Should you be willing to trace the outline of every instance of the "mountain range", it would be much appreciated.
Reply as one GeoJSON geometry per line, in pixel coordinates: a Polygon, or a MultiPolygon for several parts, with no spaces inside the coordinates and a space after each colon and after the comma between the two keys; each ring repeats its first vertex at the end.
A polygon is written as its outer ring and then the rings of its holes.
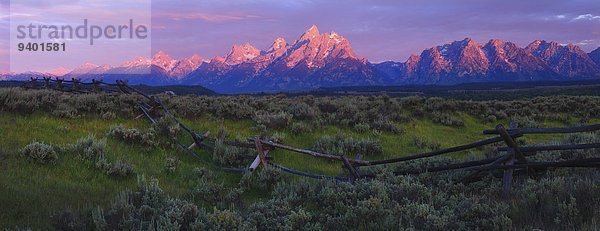
{"type": "MultiPolygon", "coordinates": [[[[128,79],[131,84],[162,85],[182,84],[187,85],[200,85],[216,91],[226,93],[283,90],[303,90],[324,87],[374,85],[433,84],[455,84],[469,82],[493,82],[549,80],[600,79],[600,47],[588,54],[573,44],[563,45],[556,42],[537,40],[523,48],[511,42],[493,39],[484,44],[476,42],[469,38],[426,49],[419,55],[412,55],[404,62],[392,62],[372,63],[356,54],[347,39],[335,32],[321,33],[317,27],[313,25],[299,39],[289,43],[283,38],[277,38],[269,48],[261,50],[249,44],[234,45],[226,55],[205,59],[197,55],[177,61],[161,51],[155,54],[151,59],[142,57],[129,61],[117,66],[99,65],[86,63],[65,74],[38,73],[0,74],[0,79],[25,79],[44,76],[50,77],[79,78],[83,80],[100,79],[111,81],[118,79],[128,79]]],[[[65,73],[63,69],[55,73],[65,73]]]]}

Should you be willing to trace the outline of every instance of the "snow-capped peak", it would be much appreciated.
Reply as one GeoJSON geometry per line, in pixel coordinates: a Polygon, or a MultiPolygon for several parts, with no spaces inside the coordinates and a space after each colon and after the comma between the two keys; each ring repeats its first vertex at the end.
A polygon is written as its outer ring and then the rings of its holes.
{"type": "Polygon", "coordinates": [[[320,34],[318,27],[315,25],[313,25],[301,36],[300,41],[313,39],[321,35],[320,34]]]}
{"type": "Polygon", "coordinates": [[[63,76],[69,73],[70,71],[67,69],[60,67],[61,68],[56,68],[48,71],[47,73],[50,74],[54,76],[63,76]]]}
{"type": "Polygon", "coordinates": [[[133,67],[144,66],[148,66],[152,64],[152,60],[147,57],[140,56],[132,60],[124,62],[120,67],[133,67]]]}
{"type": "Polygon", "coordinates": [[[173,59],[168,55],[162,51],[160,51],[154,55],[151,62],[152,64],[160,67],[167,71],[169,71],[176,65],[177,61],[173,59]]]}
{"type": "Polygon", "coordinates": [[[337,33],[335,32],[331,32],[331,35],[330,33],[329,38],[333,40],[337,43],[340,43],[345,39],[337,33]]]}
{"type": "Polygon", "coordinates": [[[98,67],[97,65],[87,62],[75,68],[71,71],[71,73],[76,74],[85,74],[98,67]]]}
{"type": "Polygon", "coordinates": [[[248,43],[246,43],[242,45],[234,45],[231,50],[229,54],[227,56],[225,62],[230,65],[235,65],[244,62],[249,61],[255,58],[260,55],[261,51],[256,48],[248,43]]]}
{"type": "Polygon", "coordinates": [[[286,41],[282,37],[278,37],[274,42],[271,47],[267,52],[270,52],[278,50],[282,48],[285,48],[287,45],[286,41]]]}

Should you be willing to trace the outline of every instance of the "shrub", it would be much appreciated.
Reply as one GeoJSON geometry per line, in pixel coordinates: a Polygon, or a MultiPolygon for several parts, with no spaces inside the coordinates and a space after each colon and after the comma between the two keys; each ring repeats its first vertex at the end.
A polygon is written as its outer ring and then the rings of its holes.
{"type": "Polygon", "coordinates": [[[233,204],[237,204],[241,202],[241,195],[244,190],[237,188],[227,189],[222,183],[218,184],[211,182],[206,179],[200,179],[197,185],[193,191],[195,197],[205,202],[218,205],[222,207],[227,207],[233,204]]]}
{"type": "Polygon", "coordinates": [[[417,147],[422,149],[424,148],[428,148],[432,150],[436,150],[440,149],[441,145],[439,143],[428,141],[421,137],[416,137],[416,136],[412,138],[412,144],[417,147]]]}
{"type": "Polygon", "coordinates": [[[313,132],[313,126],[311,123],[301,122],[294,122],[290,127],[290,131],[291,131],[295,134],[303,134],[313,132]]]}
{"type": "Polygon", "coordinates": [[[96,161],[94,164],[94,167],[97,169],[101,170],[106,173],[109,169],[111,169],[112,164],[103,156],[100,156],[96,161]]]}
{"type": "Polygon", "coordinates": [[[35,141],[24,147],[21,151],[22,155],[29,158],[38,163],[46,164],[54,162],[58,159],[58,155],[54,147],[50,145],[35,141]]]}
{"type": "Polygon", "coordinates": [[[117,118],[117,116],[114,112],[110,111],[106,111],[101,114],[101,118],[104,120],[109,120],[107,121],[113,120],[117,118]]]}
{"type": "Polygon", "coordinates": [[[267,128],[276,129],[283,129],[287,127],[290,123],[292,119],[292,115],[288,113],[284,112],[274,113],[269,113],[262,111],[263,112],[259,112],[254,115],[253,119],[257,124],[261,124],[266,126],[267,128]]]}
{"type": "Polygon", "coordinates": [[[70,105],[60,103],[52,112],[52,115],[63,118],[70,118],[72,119],[80,117],[77,114],[77,110],[70,105]]]}
{"type": "Polygon", "coordinates": [[[141,132],[134,128],[127,128],[122,125],[118,125],[110,129],[107,135],[121,141],[131,144],[138,144],[146,146],[147,148],[157,146],[156,139],[156,135],[152,129],[146,132],[141,132]]]}
{"type": "Polygon", "coordinates": [[[300,103],[293,104],[289,106],[287,111],[295,118],[302,120],[306,120],[313,119],[317,117],[318,117],[318,111],[304,102],[300,102],[300,103]]]}
{"type": "Polygon", "coordinates": [[[358,123],[354,125],[354,129],[358,132],[361,133],[365,133],[369,131],[370,131],[371,128],[369,124],[365,123],[358,123]]]}
{"type": "Polygon", "coordinates": [[[215,178],[216,177],[215,173],[211,170],[207,168],[203,167],[197,167],[193,169],[193,173],[200,178],[211,180],[215,178]]]}
{"type": "Polygon", "coordinates": [[[282,133],[276,132],[271,135],[265,138],[267,140],[272,141],[278,143],[283,143],[286,136],[285,133],[282,133]]]}
{"type": "Polygon", "coordinates": [[[534,118],[527,116],[523,117],[519,117],[513,118],[513,121],[517,123],[519,128],[537,128],[541,127],[541,124],[537,122],[534,118]]]}
{"type": "Polygon", "coordinates": [[[171,173],[175,171],[180,163],[180,161],[178,158],[174,157],[167,157],[165,161],[165,168],[167,172],[171,172],[171,173]]]}
{"type": "Polygon", "coordinates": [[[147,183],[142,177],[138,181],[138,188],[134,191],[126,191],[122,192],[113,200],[108,208],[104,209],[98,207],[92,211],[92,225],[97,230],[181,230],[192,230],[192,226],[198,221],[206,220],[206,215],[204,211],[192,203],[174,198],[169,197],[159,186],[157,180],[153,179],[147,183]]]}
{"type": "Polygon", "coordinates": [[[222,184],[216,184],[209,181],[205,179],[201,179],[197,185],[194,189],[194,193],[195,197],[205,202],[213,203],[218,202],[222,199],[224,194],[225,194],[226,189],[225,188],[222,184]]]}
{"type": "Polygon", "coordinates": [[[483,120],[484,123],[495,123],[497,121],[497,117],[494,115],[487,115],[483,120]]]}
{"type": "Polygon", "coordinates": [[[247,149],[223,144],[221,141],[216,141],[213,151],[213,158],[218,164],[228,166],[236,166],[241,164],[247,154],[251,152],[247,150],[247,149]]]}
{"type": "Polygon", "coordinates": [[[279,182],[283,181],[286,177],[288,175],[284,175],[280,170],[273,167],[265,167],[267,168],[262,168],[262,169],[258,174],[258,182],[261,187],[261,188],[268,189],[271,187],[273,187],[279,182]]]}
{"type": "Polygon", "coordinates": [[[400,134],[404,131],[402,129],[398,127],[392,122],[385,118],[380,118],[372,122],[372,128],[382,131],[391,132],[396,134],[400,134]]]}
{"type": "Polygon", "coordinates": [[[254,188],[262,190],[269,190],[273,187],[279,182],[283,181],[287,177],[280,170],[270,166],[269,167],[263,168],[259,171],[249,172],[245,172],[240,181],[239,185],[244,188],[254,188]]]}
{"type": "Polygon", "coordinates": [[[90,160],[94,162],[94,167],[99,170],[100,170],[109,175],[114,176],[128,176],[133,172],[133,168],[127,164],[122,162],[110,163],[106,158],[106,141],[97,139],[93,136],[87,136],[77,140],[75,143],[70,145],[67,149],[69,151],[76,154],[80,159],[85,160],[90,160]]]}
{"type": "Polygon", "coordinates": [[[383,154],[383,149],[381,145],[378,141],[372,140],[360,140],[356,141],[350,137],[346,138],[343,134],[339,134],[334,137],[326,136],[319,139],[313,146],[313,150],[320,152],[334,155],[347,156],[351,156],[359,154],[367,156],[378,155],[383,154]]]}
{"type": "Polygon", "coordinates": [[[181,129],[179,125],[172,120],[164,117],[162,117],[156,121],[158,122],[154,124],[153,125],[153,129],[154,133],[160,137],[167,137],[168,142],[176,140],[179,135],[181,131],[181,129]]]}
{"type": "Polygon", "coordinates": [[[134,173],[134,169],[133,166],[125,162],[121,161],[116,161],[118,162],[113,163],[107,171],[107,174],[114,177],[126,177],[134,173]]]}
{"type": "Polygon", "coordinates": [[[100,158],[103,158],[106,152],[106,142],[103,140],[99,140],[92,136],[87,136],[77,140],[75,143],[69,146],[69,151],[75,153],[79,158],[89,160],[96,160],[100,158]]]}
{"type": "Polygon", "coordinates": [[[445,125],[447,126],[460,127],[464,126],[464,122],[459,118],[448,114],[436,112],[432,114],[432,121],[435,123],[445,125]]]}
{"type": "Polygon", "coordinates": [[[207,230],[238,230],[242,222],[242,218],[238,212],[229,210],[219,210],[215,208],[213,213],[208,215],[208,221],[207,230]]]}
{"type": "MultiPolygon", "coordinates": [[[[212,98],[209,106],[208,107],[214,117],[220,118],[235,119],[247,119],[252,116],[252,112],[257,110],[248,104],[241,102],[244,99],[241,97],[235,97],[237,98],[229,97],[222,98],[212,98]]],[[[195,103],[192,99],[190,103],[195,103]]]]}

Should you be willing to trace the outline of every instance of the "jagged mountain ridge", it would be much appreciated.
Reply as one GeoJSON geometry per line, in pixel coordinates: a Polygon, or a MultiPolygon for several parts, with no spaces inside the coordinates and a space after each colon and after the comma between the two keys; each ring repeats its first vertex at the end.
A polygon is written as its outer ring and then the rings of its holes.
{"type": "Polygon", "coordinates": [[[306,89],[327,86],[342,86],[383,84],[383,75],[379,75],[376,69],[367,63],[366,59],[358,57],[354,52],[347,39],[335,32],[327,33],[320,33],[317,27],[313,25],[297,40],[290,45],[282,38],[277,38],[268,50],[262,51],[248,44],[240,45],[234,45],[226,57],[214,57],[210,63],[198,69],[182,80],[184,84],[199,84],[222,92],[237,91],[254,91],[275,90],[306,89]]]}
{"type": "Polygon", "coordinates": [[[291,44],[279,36],[266,50],[261,50],[248,43],[233,46],[225,56],[219,56],[206,60],[197,55],[179,60],[175,60],[161,50],[150,59],[141,57],[124,63],[115,67],[105,65],[101,66],[87,63],[71,71],[65,78],[74,77],[86,80],[94,78],[108,80],[127,79],[136,84],[159,85],[176,84],[201,85],[220,92],[249,92],[277,90],[311,89],[321,87],[369,85],[432,84],[453,84],[469,82],[522,81],[539,80],[566,80],[588,78],[600,78],[600,48],[587,54],[574,44],[562,45],[558,43],[537,40],[523,48],[511,42],[493,39],[484,44],[476,42],[469,38],[426,49],[418,55],[412,55],[404,62],[385,62],[374,64],[357,55],[346,38],[335,32],[322,33],[314,25],[291,44]]]}
{"type": "MultiPolygon", "coordinates": [[[[395,83],[430,84],[451,84],[467,82],[506,81],[547,80],[561,79],[561,75],[557,73],[542,59],[519,47],[514,43],[493,39],[485,44],[475,42],[469,38],[424,50],[419,56],[411,55],[405,63],[387,63],[375,64],[381,69],[396,76],[395,83]],[[396,66],[395,71],[391,64],[396,66]]],[[[585,75],[591,73],[585,70],[572,76],[585,75]]]]}
{"type": "Polygon", "coordinates": [[[588,55],[592,60],[593,61],[597,64],[596,65],[600,66],[600,47],[598,47],[598,48],[594,50],[589,53],[588,54],[588,55]]]}
{"type": "Polygon", "coordinates": [[[541,40],[536,40],[525,48],[526,51],[541,59],[554,71],[562,75],[571,77],[597,73],[598,69],[598,65],[583,51],[578,46],[571,44],[564,46],[554,42],[548,42],[541,40]]]}
{"type": "Polygon", "coordinates": [[[161,85],[174,84],[202,65],[206,60],[197,55],[179,60],[174,59],[162,51],[158,51],[151,59],[144,57],[138,57],[133,60],[127,61],[117,66],[104,65],[100,66],[90,63],[86,63],[74,69],[71,72],[61,77],[66,78],[78,78],[83,80],[100,79],[107,81],[113,81],[119,79],[128,79],[131,84],[161,85]]]}

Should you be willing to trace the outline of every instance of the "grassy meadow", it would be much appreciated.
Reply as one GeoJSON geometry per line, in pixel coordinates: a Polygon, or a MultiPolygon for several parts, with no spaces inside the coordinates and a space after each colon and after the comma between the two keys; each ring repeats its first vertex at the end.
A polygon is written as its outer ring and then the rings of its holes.
{"type": "MultiPolygon", "coordinates": [[[[140,144],[131,144],[107,135],[112,128],[118,125],[143,131],[152,126],[145,118],[134,119],[135,110],[104,119],[100,114],[77,109],[76,116],[59,116],[51,110],[59,106],[46,107],[43,103],[34,106],[34,110],[22,110],[8,94],[0,95],[0,103],[4,107],[0,112],[0,205],[0,228],[29,227],[35,229],[53,229],[52,218],[58,211],[73,211],[84,214],[98,207],[108,207],[119,192],[137,189],[138,178],[157,179],[162,190],[171,197],[189,201],[210,211],[215,205],[200,198],[194,193],[196,188],[205,181],[195,173],[194,168],[204,168],[212,170],[216,175],[208,181],[228,188],[236,188],[243,177],[241,173],[221,171],[211,151],[195,148],[200,160],[174,146],[165,145],[148,148],[140,144]],[[29,160],[21,154],[21,149],[33,141],[49,144],[59,148],[68,146],[89,135],[106,142],[106,159],[112,162],[123,161],[133,166],[135,172],[133,176],[118,178],[112,177],[95,168],[93,161],[79,158],[68,151],[59,151],[58,160],[48,164],[43,164],[29,160]],[[167,171],[165,164],[168,158],[178,158],[179,163],[174,171],[167,171]]],[[[277,134],[285,144],[311,150],[314,143],[325,136],[333,137],[339,134],[358,140],[376,140],[381,146],[383,154],[364,156],[369,160],[397,157],[433,150],[415,144],[415,139],[437,145],[436,149],[464,144],[489,137],[482,134],[482,130],[494,128],[499,122],[507,125],[515,117],[508,116],[491,120],[483,119],[481,115],[465,110],[447,110],[447,114],[462,121],[462,126],[454,126],[436,122],[429,113],[406,120],[388,120],[390,124],[403,132],[394,132],[370,128],[361,130],[347,123],[342,125],[331,122],[311,123],[318,117],[302,120],[311,125],[310,131],[299,132],[287,126],[267,128],[268,134],[277,134]]],[[[212,113],[187,115],[177,110],[183,106],[173,103],[174,109],[183,118],[182,122],[201,134],[208,130],[211,134],[228,133],[228,139],[236,138],[245,139],[264,133],[264,128],[257,128],[256,117],[233,118],[212,113]]],[[[276,150],[270,154],[274,158],[273,162],[291,168],[307,172],[334,176],[345,174],[339,162],[328,161],[281,150],[276,150]]],[[[579,123],[586,115],[570,114],[566,109],[561,116],[532,116],[539,127],[565,127],[579,123]]],[[[246,207],[258,201],[268,200],[271,196],[271,190],[252,188],[241,193],[242,207],[246,207]]],[[[526,144],[548,143],[563,139],[565,135],[551,134],[547,135],[529,135],[519,139],[526,144]]],[[[448,155],[454,159],[485,157],[489,149],[476,149],[448,155]]],[[[393,110],[400,115],[410,115],[416,108],[428,106],[402,106],[393,110]]],[[[191,144],[193,140],[184,133],[177,136],[179,143],[191,144]]],[[[585,117],[586,123],[600,123],[597,114],[585,117]]],[[[292,182],[306,181],[296,176],[289,176],[283,181],[292,182]]],[[[248,166],[252,160],[248,159],[243,165],[234,167],[248,166]]],[[[598,103],[598,98],[592,98],[593,102],[598,103]]],[[[286,100],[292,102],[297,99],[291,98],[286,100]]],[[[69,96],[53,95],[57,98],[69,96]]]]}

